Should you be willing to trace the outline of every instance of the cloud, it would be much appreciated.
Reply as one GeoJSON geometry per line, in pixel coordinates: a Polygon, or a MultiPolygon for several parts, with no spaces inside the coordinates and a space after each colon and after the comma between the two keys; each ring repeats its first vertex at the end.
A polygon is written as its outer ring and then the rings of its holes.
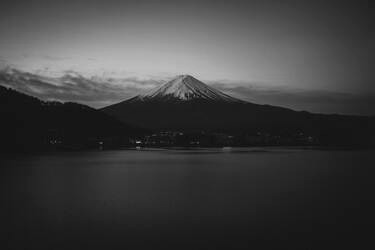
{"type": "Polygon", "coordinates": [[[67,71],[61,77],[47,77],[12,69],[0,71],[0,84],[17,90],[24,93],[37,97],[43,100],[52,100],[76,102],[85,104],[97,108],[103,107],[132,97],[146,89],[147,90],[160,84],[160,83],[153,80],[141,80],[133,77],[129,78],[117,79],[86,78],[75,72],[67,71]]]}

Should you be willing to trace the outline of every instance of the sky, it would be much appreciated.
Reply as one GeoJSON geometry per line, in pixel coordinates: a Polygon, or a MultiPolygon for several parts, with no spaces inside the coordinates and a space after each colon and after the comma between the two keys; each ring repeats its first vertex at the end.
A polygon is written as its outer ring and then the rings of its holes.
{"type": "MultiPolygon", "coordinates": [[[[302,98],[309,93],[322,93],[326,98],[347,95],[365,102],[375,95],[375,75],[373,70],[375,49],[374,21],[374,5],[369,1],[266,1],[178,1],[129,1],[67,0],[63,1],[47,0],[1,0],[0,5],[0,64],[13,66],[28,71],[43,71],[60,72],[72,70],[86,74],[101,74],[141,79],[165,79],[174,75],[189,74],[203,81],[215,84],[223,89],[265,89],[270,93],[274,90],[288,90],[292,95],[300,93],[302,98]]],[[[317,99],[314,111],[332,112],[317,99]]],[[[300,110],[305,107],[292,101],[284,104],[300,110]]],[[[241,91],[240,95],[251,99],[251,91],[241,91]]],[[[258,101],[275,103],[272,97],[258,101]]],[[[336,111],[345,112],[344,108],[339,105],[336,111]]],[[[341,106],[348,106],[343,98],[341,106]]]]}

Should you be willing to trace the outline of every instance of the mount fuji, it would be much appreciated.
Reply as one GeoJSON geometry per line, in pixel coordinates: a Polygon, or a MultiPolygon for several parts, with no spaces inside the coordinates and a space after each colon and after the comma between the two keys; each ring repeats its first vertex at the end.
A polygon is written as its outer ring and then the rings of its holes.
{"type": "Polygon", "coordinates": [[[301,135],[317,138],[320,144],[371,144],[375,143],[375,134],[371,128],[374,127],[375,122],[373,117],[316,114],[303,111],[295,111],[290,109],[268,105],[261,105],[240,100],[226,94],[209,86],[189,75],[180,75],[156,89],[150,91],[116,104],[105,107],[102,111],[124,122],[156,131],[195,131],[218,132],[246,135],[256,135],[260,133],[264,135],[281,136],[289,138],[301,135]]]}
{"type": "Polygon", "coordinates": [[[243,102],[211,87],[207,85],[195,78],[189,75],[180,75],[163,85],[162,86],[145,93],[139,95],[129,100],[129,102],[145,101],[150,102],[158,101],[162,102],[194,101],[195,100],[217,102],[234,102],[239,103],[243,102]]]}

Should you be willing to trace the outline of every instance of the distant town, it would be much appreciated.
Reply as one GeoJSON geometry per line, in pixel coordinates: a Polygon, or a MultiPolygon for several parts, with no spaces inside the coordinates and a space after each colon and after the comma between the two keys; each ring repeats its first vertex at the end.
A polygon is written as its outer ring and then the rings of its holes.
{"type": "MultiPolygon", "coordinates": [[[[105,149],[127,147],[141,148],[144,147],[196,147],[238,147],[261,146],[309,146],[318,145],[318,140],[310,135],[307,135],[301,132],[293,135],[288,136],[272,135],[268,133],[260,132],[252,134],[231,134],[215,132],[207,132],[203,131],[197,132],[165,131],[161,131],[136,137],[125,138],[117,137],[93,138],[87,141],[85,148],[92,148],[105,149]]],[[[66,143],[62,137],[50,136],[46,142],[51,148],[61,149],[75,147],[70,143],[66,143]]]]}
{"type": "Polygon", "coordinates": [[[297,134],[289,136],[272,135],[267,133],[258,132],[254,134],[230,134],[214,132],[206,132],[202,131],[198,132],[185,132],[187,133],[176,131],[162,131],[134,139],[130,139],[130,145],[144,147],[172,147],[176,146],[187,147],[214,147],[237,146],[266,146],[289,145],[314,145],[318,143],[312,136],[306,135],[301,132],[297,134]]]}

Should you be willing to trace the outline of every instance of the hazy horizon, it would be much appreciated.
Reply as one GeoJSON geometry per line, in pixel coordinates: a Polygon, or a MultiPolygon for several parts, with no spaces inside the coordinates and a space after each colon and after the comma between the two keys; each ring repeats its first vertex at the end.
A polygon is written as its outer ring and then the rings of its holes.
{"type": "Polygon", "coordinates": [[[232,95],[250,101],[284,106],[299,110],[328,113],[343,113],[374,114],[375,77],[371,68],[374,52],[373,9],[369,1],[245,1],[110,1],[67,0],[63,2],[39,0],[27,1],[4,1],[0,2],[0,66],[4,67],[8,65],[30,72],[41,74],[59,73],[67,71],[76,71],[84,75],[123,79],[118,90],[111,88],[111,93],[105,93],[109,88],[103,80],[103,96],[88,97],[83,90],[74,96],[62,95],[50,86],[41,87],[33,94],[45,99],[58,99],[64,101],[78,101],[94,107],[98,107],[127,98],[148,87],[152,87],[180,74],[189,74],[232,95]]]}

